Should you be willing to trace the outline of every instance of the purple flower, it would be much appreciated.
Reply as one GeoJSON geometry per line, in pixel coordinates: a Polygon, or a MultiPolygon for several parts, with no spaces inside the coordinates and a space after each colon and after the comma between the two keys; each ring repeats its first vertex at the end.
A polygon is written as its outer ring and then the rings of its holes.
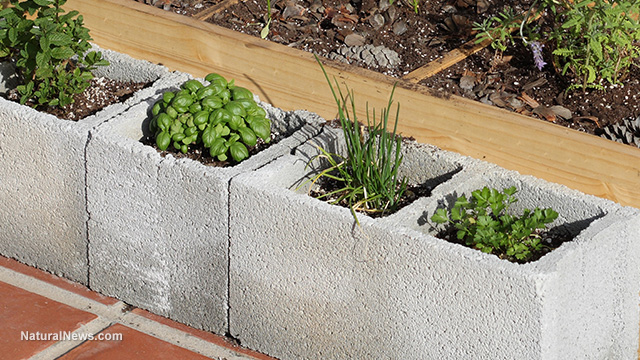
{"type": "Polygon", "coordinates": [[[543,59],[542,52],[544,45],[536,41],[531,41],[529,44],[533,53],[533,56],[536,67],[540,70],[547,64],[543,59]]]}

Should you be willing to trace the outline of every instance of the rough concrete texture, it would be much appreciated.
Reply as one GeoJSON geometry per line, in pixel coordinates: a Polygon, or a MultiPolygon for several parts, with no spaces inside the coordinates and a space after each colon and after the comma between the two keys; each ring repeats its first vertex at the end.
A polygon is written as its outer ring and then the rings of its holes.
{"type": "Polygon", "coordinates": [[[277,157],[287,153],[319,132],[319,116],[303,111],[285,112],[262,103],[272,121],[272,131],[279,135],[280,141],[233,167],[225,168],[207,166],[189,159],[178,159],[170,155],[163,157],[153,148],[142,144],[139,140],[146,136],[148,113],[156,99],[134,106],[122,115],[100,126],[94,131],[87,147],[87,171],[89,223],[90,287],[134,305],[192,326],[222,334],[227,333],[228,289],[228,186],[230,179],[237,175],[260,167],[277,157]]]}
{"type": "MultiPolygon", "coordinates": [[[[376,220],[361,214],[359,228],[346,208],[330,205],[294,190],[306,175],[307,147],[293,155],[287,155],[254,172],[243,174],[231,180],[230,194],[230,332],[246,346],[283,359],[631,359],[637,355],[640,238],[640,212],[553,184],[447,152],[421,149],[423,159],[446,165],[432,168],[449,169],[458,163],[464,168],[434,190],[431,197],[420,199],[392,216],[376,220]],[[435,208],[485,185],[501,188],[515,184],[520,189],[518,207],[552,207],[562,214],[555,226],[564,226],[577,237],[535,262],[521,266],[466,247],[435,238],[428,220],[435,208]]],[[[406,166],[421,163],[406,157],[406,166]]],[[[313,140],[330,148],[325,139],[313,140]]],[[[417,168],[407,173],[422,172],[417,168]]]]}
{"type": "Polygon", "coordinates": [[[104,55],[112,64],[102,71],[116,78],[155,81],[154,85],[138,92],[124,103],[114,104],[91,116],[77,122],[62,120],[0,97],[0,204],[0,253],[4,255],[82,283],[87,285],[87,245],[85,173],[85,148],[91,128],[123,111],[128,107],[156,93],[164,84],[165,79],[173,76],[164,67],[141,61],[111,51],[103,50],[104,55]]]}

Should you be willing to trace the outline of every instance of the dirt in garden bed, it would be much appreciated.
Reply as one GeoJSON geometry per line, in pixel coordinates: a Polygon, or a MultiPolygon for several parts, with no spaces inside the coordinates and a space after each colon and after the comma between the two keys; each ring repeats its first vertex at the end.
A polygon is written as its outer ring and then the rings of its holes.
{"type": "MultiPolygon", "coordinates": [[[[567,93],[568,81],[548,63],[541,71],[535,67],[530,50],[522,45],[512,47],[502,55],[498,55],[490,48],[486,48],[461,62],[420,83],[444,94],[454,94],[555,123],[562,126],[597,135],[602,135],[604,127],[640,116],[640,68],[632,67],[624,85],[610,85],[604,90],[588,90],[584,92],[580,89],[567,93]]],[[[550,58],[552,54],[545,54],[550,58]]]]}
{"type": "MultiPolygon", "coordinates": [[[[387,0],[273,0],[272,5],[272,25],[267,39],[338,60],[347,60],[353,64],[394,76],[402,76],[476,37],[471,25],[497,14],[507,6],[513,7],[516,13],[524,13],[534,2],[529,0],[510,1],[498,0],[459,0],[419,1],[418,15],[407,0],[391,3],[387,0]]],[[[498,57],[490,47],[420,83],[445,96],[455,94],[598,136],[609,130],[616,124],[628,126],[633,119],[640,118],[640,69],[633,66],[623,85],[607,86],[607,90],[565,91],[570,83],[549,63],[540,71],[535,67],[530,49],[519,43],[498,57]]],[[[218,25],[258,37],[266,21],[267,0],[245,0],[215,14],[209,21],[218,25]]],[[[220,4],[223,0],[135,0],[190,16],[196,16],[207,8],[220,4]]],[[[551,59],[551,49],[545,48],[544,59],[551,59]]],[[[640,136],[640,128],[626,132],[634,132],[636,141],[640,136]]]]}
{"type": "MultiPolygon", "coordinates": [[[[362,210],[356,210],[357,212],[366,214],[373,218],[378,218],[390,215],[409,205],[419,198],[430,196],[433,188],[424,184],[414,184],[412,185],[408,185],[402,197],[400,198],[396,207],[393,211],[379,212],[374,212],[362,210]]],[[[331,194],[331,193],[344,187],[344,183],[336,180],[321,176],[315,184],[314,188],[309,191],[309,195],[320,200],[332,203],[338,199],[341,194],[331,194]]],[[[350,208],[350,207],[347,201],[342,201],[335,204],[343,207],[350,208]]]]}
{"type": "MultiPolygon", "coordinates": [[[[142,82],[128,82],[118,81],[102,77],[92,79],[91,84],[84,92],[74,95],[74,102],[62,108],[58,107],[40,106],[35,109],[51,114],[59,118],[69,120],[76,121],[92,115],[112,104],[122,102],[129,98],[137,91],[150,85],[150,83],[142,82]]],[[[14,90],[9,92],[8,97],[9,100],[18,101],[19,97],[18,92],[14,90]]],[[[34,102],[28,102],[24,105],[32,106],[34,102]]]]}
{"type": "MultiPolygon", "coordinates": [[[[272,5],[272,21],[267,39],[326,57],[354,64],[395,76],[400,76],[440,57],[445,53],[474,38],[473,24],[498,13],[506,5],[515,6],[518,12],[520,5],[504,0],[463,0],[419,1],[417,14],[410,1],[369,0],[273,0],[272,5]]],[[[214,14],[208,21],[227,28],[258,37],[267,21],[267,0],[245,0],[214,14]]],[[[221,2],[200,0],[136,0],[179,13],[193,16],[195,10],[201,11],[221,2]]],[[[519,1],[528,7],[530,0],[519,1]]]]}

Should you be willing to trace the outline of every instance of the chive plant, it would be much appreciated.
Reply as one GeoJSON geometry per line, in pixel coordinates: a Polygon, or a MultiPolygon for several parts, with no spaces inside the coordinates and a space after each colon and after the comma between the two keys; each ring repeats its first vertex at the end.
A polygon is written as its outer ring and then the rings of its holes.
{"type": "Polygon", "coordinates": [[[344,93],[334,77],[335,90],[320,60],[316,57],[330,88],[338,109],[338,116],[346,143],[346,157],[331,153],[320,147],[320,154],[309,162],[321,158],[325,159],[330,165],[311,179],[312,184],[323,177],[334,180],[339,184],[339,188],[322,195],[318,198],[333,199],[329,202],[336,204],[347,203],[357,223],[356,211],[384,214],[394,212],[407,187],[407,179],[399,177],[398,171],[402,161],[401,146],[401,138],[396,135],[399,110],[398,105],[392,134],[388,132],[389,112],[393,102],[394,85],[387,107],[383,109],[379,122],[375,123],[376,115],[373,110],[373,123],[369,116],[368,103],[366,108],[367,122],[364,132],[357,118],[353,91],[347,87],[344,93]]]}

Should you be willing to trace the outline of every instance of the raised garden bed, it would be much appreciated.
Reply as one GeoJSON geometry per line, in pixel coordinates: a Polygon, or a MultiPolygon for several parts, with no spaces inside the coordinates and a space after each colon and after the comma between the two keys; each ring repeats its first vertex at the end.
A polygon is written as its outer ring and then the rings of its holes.
{"type": "MultiPolygon", "coordinates": [[[[309,197],[300,185],[311,175],[306,165],[318,153],[317,144],[332,152],[345,153],[338,130],[319,126],[324,120],[306,111],[285,111],[262,102],[279,141],[234,167],[214,167],[159,152],[148,145],[150,110],[165,88],[175,88],[190,76],[108,51],[112,63],[105,76],[155,82],[126,101],[79,122],[67,122],[0,99],[0,116],[10,120],[2,124],[0,142],[3,177],[10,180],[0,194],[6,198],[10,238],[0,238],[2,253],[81,282],[104,293],[196,327],[231,335],[246,345],[284,359],[315,358],[459,358],[467,356],[539,359],[599,357],[632,358],[638,348],[640,272],[640,211],[477,160],[406,140],[401,174],[433,190],[390,216],[374,218],[359,213],[357,222],[350,210],[309,197]],[[549,206],[561,213],[551,226],[573,238],[534,262],[518,264],[437,238],[442,229],[428,220],[437,208],[451,208],[456,198],[483,186],[498,188],[518,187],[520,200],[512,210],[549,206]],[[28,149],[21,141],[25,131],[37,146],[28,149]]],[[[413,121],[401,124],[405,132],[435,125],[436,131],[416,131],[416,138],[439,138],[511,164],[546,145],[545,151],[563,150],[562,162],[549,157],[530,162],[566,166],[560,170],[537,166],[535,175],[559,176],[581,169],[572,182],[587,188],[602,172],[581,173],[611,159],[579,153],[596,144],[620,157],[620,162],[638,159],[629,147],[583,139],[580,134],[555,127],[456,98],[444,99],[431,96],[428,90],[405,81],[395,94],[413,121]],[[498,124],[513,129],[527,129],[527,134],[507,133],[498,124]],[[502,148],[486,147],[496,141],[505,141],[502,148]],[[497,118],[477,125],[488,114],[497,118]]],[[[117,6],[119,0],[91,3],[108,14],[120,10],[140,20],[138,25],[153,30],[171,29],[166,42],[139,46],[128,32],[141,29],[111,23],[102,30],[120,31],[119,42],[133,41],[139,54],[173,44],[197,60],[187,64],[209,74],[207,54],[221,61],[221,73],[239,72],[238,83],[251,84],[269,102],[277,101],[291,106],[304,100],[331,114],[325,88],[316,64],[312,68],[308,54],[241,37],[221,29],[166,13],[157,20],[141,8],[117,6]],[[279,60],[271,74],[236,53],[239,48],[247,56],[279,60]],[[285,84],[275,79],[283,71],[304,81],[285,84]],[[182,47],[186,37],[199,46],[182,47]],[[207,48],[211,36],[218,40],[207,48]]],[[[338,71],[356,91],[377,102],[386,101],[391,79],[379,74],[338,65],[330,71],[338,71]]],[[[638,193],[626,180],[640,177],[635,164],[605,169],[614,173],[606,187],[628,185],[606,195],[623,193],[625,202],[636,201],[638,193]]],[[[171,60],[175,53],[160,55],[152,51],[147,56],[171,60]]],[[[77,0],[69,4],[89,6],[87,1],[77,0]]],[[[86,19],[99,17],[90,8],[86,19]]]]}
{"type": "Polygon", "coordinates": [[[640,229],[638,211],[485,163],[425,146],[407,144],[402,172],[418,183],[434,178],[449,179],[434,188],[432,197],[425,197],[385,218],[374,219],[359,213],[359,227],[348,210],[310,197],[300,185],[310,174],[305,165],[317,152],[315,144],[339,151],[335,135],[325,129],[324,135],[311,141],[315,146],[300,147],[295,154],[284,156],[257,171],[232,178],[230,190],[230,333],[244,344],[282,359],[425,358],[459,359],[464,357],[541,359],[606,357],[629,358],[636,357],[638,325],[637,294],[640,289],[638,233],[640,229]],[[455,199],[485,185],[500,189],[515,185],[520,191],[514,212],[537,206],[555,208],[561,215],[551,226],[575,237],[539,260],[521,266],[435,237],[438,231],[428,219],[437,207],[451,206],[455,199]]]}
{"type": "Polygon", "coordinates": [[[96,128],[86,146],[87,210],[91,216],[88,220],[89,260],[92,265],[89,270],[90,284],[92,289],[181,322],[224,335],[228,328],[228,280],[229,206],[228,187],[231,179],[241,173],[252,171],[285,154],[319,132],[320,119],[317,115],[303,111],[286,112],[262,103],[272,122],[272,131],[276,136],[272,145],[236,165],[227,167],[209,166],[188,158],[179,158],[170,154],[161,155],[157,149],[144,143],[149,136],[148,123],[150,108],[160,96],[155,96],[96,128]]]}
{"type": "MultiPolygon", "coordinates": [[[[497,164],[506,168],[533,175],[624,204],[640,206],[640,192],[637,185],[640,181],[640,151],[633,148],[455,96],[444,98],[438,97],[431,89],[415,84],[427,75],[415,74],[399,82],[396,97],[403,107],[399,130],[423,142],[497,164]]],[[[212,71],[246,82],[248,87],[267,101],[286,110],[307,109],[333,119],[336,110],[331,106],[330,94],[316,89],[324,89],[325,83],[311,54],[238,33],[213,25],[128,0],[107,0],[97,4],[84,0],[71,0],[68,7],[81,10],[96,42],[106,47],[122,51],[200,76],[212,71]]],[[[397,79],[362,69],[331,62],[329,72],[337,75],[358,93],[367,94],[370,105],[380,108],[386,104],[388,90],[397,79]]],[[[431,75],[431,70],[420,73],[431,75]]],[[[440,62],[449,62],[447,56],[440,62]]]]}
{"type": "Polygon", "coordinates": [[[85,152],[90,130],[168,86],[173,76],[166,68],[108,50],[102,50],[105,57],[112,62],[110,66],[96,70],[96,76],[121,81],[128,81],[150,83],[148,87],[138,91],[125,101],[111,105],[96,113],[78,121],[64,120],[0,97],[0,158],[2,162],[0,169],[0,200],[3,204],[0,215],[3,220],[0,226],[0,253],[84,284],[88,284],[86,187],[85,176],[86,165],[85,152]]]}

